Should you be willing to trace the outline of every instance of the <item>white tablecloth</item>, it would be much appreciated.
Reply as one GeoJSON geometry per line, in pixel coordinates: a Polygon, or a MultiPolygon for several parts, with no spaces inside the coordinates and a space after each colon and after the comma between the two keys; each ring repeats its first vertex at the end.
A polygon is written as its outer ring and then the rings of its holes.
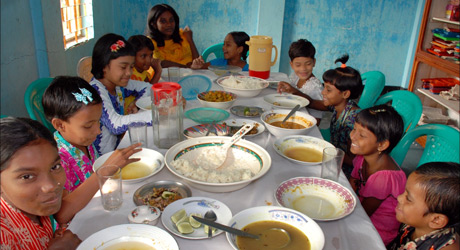
{"type": "MultiPolygon", "coordinates": [[[[273,148],[274,137],[267,130],[262,134],[248,139],[266,149],[272,158],[272,166],[268,173],[260,179],[237,191],[226,193],[213,193],[191,188],[193,196],[209,197],[220,201],[226,204],[234,215],[247,208],[266,205],[278,205],[274,197],[274,191],[280,183],[291,178],[299,176],[320,177],[320,164],[313,166],[304,166],[295,164],[278,155],[273,148]]],[[[141,183],[129,184],[123,184],[124,203],[118,211],[112,212],[105,211],[101,204],[99,192],[95,196],[85,208],[77,214],[68,228],[75,233],[83,240],[99,230],[115,225],[128,223],[128,215],[136,206],[133,201],[133,193],[141,186],[150,182],[162,180],[171,180],[185,182],[171,173],[165,166],[159,173],[141,183]]],[[[385,249],[382,241],[356,196],[357,205],[353,213],[343,219],[327,222],[318,222],[325,235],[325,249],[341,249],[345,250],[364,249],[385,249]]],[[[213,249],[226,250],[231,248],[224,233],[210,239],[196,240],[184,239],[173,235],[182,250],[197,249],[202,250],[213,249]]],[[[245,105],[258,106],[267,110],[273,107],[263,101],[263,96],[275,92],[268,88],[255,98],[238,98],[234,105],[245,105]]],[[[152,129],[148,128],[149,141],[147,147],[165,154],[167,150],[159,149],[154,146],[152,137],[153,133],[152,129]]],[[[289,80],[284,73],[275,73],[271,72],[271,80],[289,80]]],[[[193,73],[205,75],[213,80],[217,77],[211,72],[206,70],[200,70],[193,73]]],[[[187,102],[186,110],[202,106],[197,100],[187,102]]],[[[350,185],[342,172],[339,179],[340,183],[350,189],[350,185]]],[[[120,149],[129,145],[129,136],[125,135],[119,146],[120,149]]],[[[321,137],[320,131],[316,127],[310,132],[309,136],[321,137]]],[[[184,129],[197,124],[188,119],[184,119],[184,129]]],[[[213,83],[212,89],[222,89],[217,84],[213,83]]],[[[160,222],[156,226],[167,231],[160,222]]],[[[229,118],[238,118],[231,114],[229,118]]],[[[259,117],[255,121],[261,122],[259,117]]],[[[145,111],[147,116],[149,112],[145,111]]]]}

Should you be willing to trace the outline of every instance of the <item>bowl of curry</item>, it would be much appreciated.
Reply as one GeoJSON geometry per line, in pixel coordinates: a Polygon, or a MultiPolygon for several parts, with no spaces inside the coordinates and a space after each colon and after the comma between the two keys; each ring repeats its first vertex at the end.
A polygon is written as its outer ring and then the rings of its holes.
{"type": "Polygon", "coordinates": [[[268,130],[271,133],[276,137],[282,137],[292,135],[304,135],[308,134],[311,129],[317,124],[317,119],[307,113],[302,111],[298,111],[293,114],[289,119],[283,123],[284,118],[285,118],[291,110],[281,109],[276,109],[274,110],[270,110],[265,112],[261,115],[261,119],[268,130]]]}

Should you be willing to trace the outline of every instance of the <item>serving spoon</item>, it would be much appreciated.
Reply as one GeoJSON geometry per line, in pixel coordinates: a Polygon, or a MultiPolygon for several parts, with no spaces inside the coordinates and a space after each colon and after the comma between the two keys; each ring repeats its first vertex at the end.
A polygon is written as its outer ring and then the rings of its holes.
{"type": "Polygon", "coordinates": [[[283,123],[286,122],[299,108],[300,110],[300,106],[298,103],[296,106],[292,108],[292,109],[288,114],[283,120],[281,124],[285,124],[283,123]]]}

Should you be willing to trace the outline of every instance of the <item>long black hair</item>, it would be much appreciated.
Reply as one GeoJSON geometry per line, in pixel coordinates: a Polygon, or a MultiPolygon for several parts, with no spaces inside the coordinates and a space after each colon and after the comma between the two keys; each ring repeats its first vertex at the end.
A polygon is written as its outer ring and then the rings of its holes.
{"type": "Polygon", "coordinates": [[[146,31],[147,35],[151,37],[152,39],[156,41],[158,47],[164,47],[165,44],[163,34],[158,30],[157,25],[157,20],[163,13],[168,11],[172,14],[175,21],[175,27],[172,35],[172,39],[174,43],[181,43],[182,39],[179,32],[179,17],[174,9],[170,6],[166,4],[159,4],[152,7],[148,14],[146,31]]]}
{"type": "Polygon", "coordinates": [[[17,151],[39,139],[43,139],[50,143],[53,146],[57,148],[56,142],[50,131],[43,125],[39,122],[28,118],[6,117],[0,119],[0,139],[1,143],[0,152],[0,171],[5,170],[8,166],[10,160],[17,151]]]}
{"type": "Polygon", "coordinates": [[[349,58],[350,55],[346,54],[336,60],[335,63],[340,62],[342,63],[342,66],[334,69],[327,70],[323,75],[323,81],[333,84],[338,90],[343,91],[350,90],[350,95],[349,99],[354,99],[358,98],[361,94],[363,89],[363,85],[361,75],[359,71],[353,68],[345,65],[349,58]]]}
{"type": "Polygon", "coordinates": [[[249,45],[246,44],[246,41],[249,41],[250,39],[249,35],[247,33],[238,31],[233,31],[235,32],[230,32],[229,35],[231,35],[235,43],[238,47],[242,46],[243,48],[243,50],[241,54],[242,59],[245,61],[247,57],[247,53],[249,50],[249,45]]]}

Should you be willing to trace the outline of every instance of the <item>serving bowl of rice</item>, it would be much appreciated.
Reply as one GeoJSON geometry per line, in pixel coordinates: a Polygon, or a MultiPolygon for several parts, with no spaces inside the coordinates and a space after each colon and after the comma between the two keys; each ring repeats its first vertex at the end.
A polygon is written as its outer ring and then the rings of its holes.
{"type": "Polygon", "coordinates": [[[258,95],[261,91],[269,86],[269,82],[263,79],[258,78],[249,76],[235,75],[231,75],[229,76],[225,76],[218,79],[215,81],[226,91],[231,92],[239,96],[244,97],[254,97],[258,95]]]}
{"type": "Polygon", "coordinates": [[[169,149],[165,155],[166,166],[173,174],[185,180],[191,186],[198,189],[210,192],[231,192],[242,188],[266,174],[271,166],[271,157],[265,149],[254,143],[245,140],[241,140],[233,145],[230,151],[229,159],[225,165],[218,169],[210,167],[206,164],[200,164],[200,162],[207,161],[212,162],[218,156],[211,154],[202,154],[213,147],[217,147],[230,140],[230,137],[212,136],[189,139],[178,143],[169,149]]]}

